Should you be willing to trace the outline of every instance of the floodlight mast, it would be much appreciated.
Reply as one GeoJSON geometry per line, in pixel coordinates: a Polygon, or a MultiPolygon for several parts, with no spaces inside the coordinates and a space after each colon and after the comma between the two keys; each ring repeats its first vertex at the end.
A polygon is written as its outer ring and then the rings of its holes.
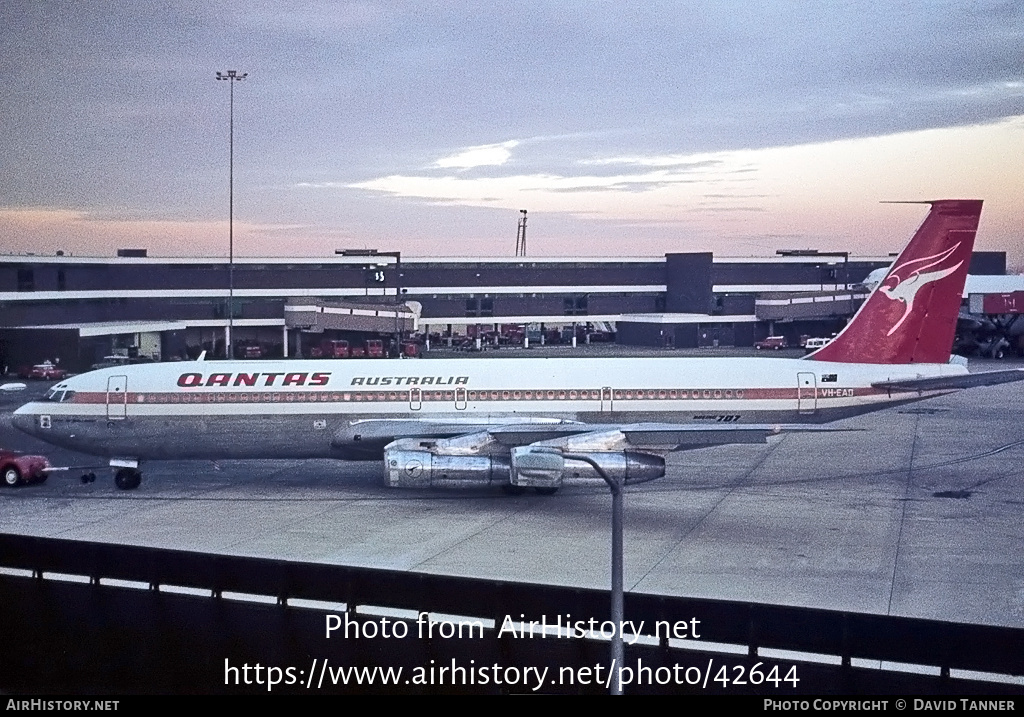
{"type": "Polygon", "coordinates": [[[519,211],[522,216],[518,224],[517,229],[516,254],[517,257],[525,257],[527,253],[526,244],[526,232],[527,210],[523,209],[519,211]]]}
{"type": "Polygon", "coordinates": [[[240,73],[234,69],[223,72],[216,72],[217,81],[228,81],[230,90],[229,91],[229,294],[227,311],[228,321],[225,339],[225,356],[229,359],[235,359],[233,331],[234,301],[233,225],[233,91],[235,83],[244,80],[248,73],[240,73]]]}

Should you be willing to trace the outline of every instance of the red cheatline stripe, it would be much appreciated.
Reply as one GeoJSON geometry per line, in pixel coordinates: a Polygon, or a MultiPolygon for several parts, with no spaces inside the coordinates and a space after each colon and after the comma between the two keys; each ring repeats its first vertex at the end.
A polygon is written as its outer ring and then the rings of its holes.
{"type": "MultiPolygon", "coordinates": [[[[151,404],[266,403],[385,403],[478,401],[602,401],[601,389],[543,389],[441,391],[412,389],[395,391],[248,391],[202,390],[175,392],[134,392],[112,395],[110,403],[151,404]]],[[[885,394],[884,390],[869,387],[851,388],[828,388],[814,390],[792,388],[710,389],[613,389],[611,399],[617,402],[660,400],[686,401],[727,400],[794,400],[798,398],[823,400],[885,394]]],[[[103,392],[76,392],[71,402],[81,404],[106,404],[108,394],[103,392]]]]}

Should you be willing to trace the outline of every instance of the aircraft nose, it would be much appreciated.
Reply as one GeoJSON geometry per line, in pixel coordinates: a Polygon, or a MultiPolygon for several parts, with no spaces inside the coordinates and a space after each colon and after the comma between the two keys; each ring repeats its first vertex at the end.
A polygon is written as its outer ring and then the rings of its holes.
{"type": "Polygon", "coordinates": [[[37,418],[35,412],[31,410],[30,406],[26,405],[19,408],[13,413],[12,420],[13,425],[20,430],[26,433],[33,434],[37,423],[37,418]]]}

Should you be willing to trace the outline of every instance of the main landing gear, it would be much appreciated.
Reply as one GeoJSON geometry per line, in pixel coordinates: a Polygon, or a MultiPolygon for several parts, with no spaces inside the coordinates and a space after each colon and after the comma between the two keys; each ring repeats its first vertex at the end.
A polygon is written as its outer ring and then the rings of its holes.
{"type": "Polygon", "coordinates": [[[129,468],[127,467],[118,469],[115,474],[114,478],[117,488],[124,490],[134,490],[140,485],[142,476],[141,471],[136,468],[129,468]]]}
{"type": "MultiPolygon", "coordinates": [[[[138,468],[128,467],[121,467],[115,469],[114,480],[117,488],[123,490],[134,490],[140,485],[142,476],[141,472],[138,468]]],[[[95,472],[90,471],[81,475],[80,480],[83,485],[93,483],[97,480],[95,472]]]]}

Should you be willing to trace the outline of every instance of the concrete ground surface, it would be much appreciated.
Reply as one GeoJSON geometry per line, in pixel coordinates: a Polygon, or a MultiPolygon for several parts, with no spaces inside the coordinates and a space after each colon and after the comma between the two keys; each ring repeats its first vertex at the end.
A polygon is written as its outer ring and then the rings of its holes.
{"type": "MultiPolygon", "coordinates": [[[[625,577],[627,591],[754,601],[998,625],[1024,627],[1024,420],[1024,382],[977,389],[829,425],[849,431],[776,437],[766,446],[731,446],[672,454],[665,479],[630,488],[626,495],[625,577]]],[[[610,496],[602,483],[569,484],[554,496],[507,496],[495,488],[396,490],[383,487],[382,463],[299,461],[162,462],[144,465],[143,483],[137,491],[117,491],[108,469],[98,470],[96,483],[81,485],[81,470],[53,474],[45,484],[0,490],[0,529],[4,532],[607,589],[610,578],[610,496]]],[[[35,383],[22,393],[0,395],[0,446],[47,455],[55,465],[100,466],[100,460],[45,445],[11,428],[10,412],[45,388],[35,383]]],[[[995,370],[1024,364],[972,361],[972,370],[995,370]]]]}

